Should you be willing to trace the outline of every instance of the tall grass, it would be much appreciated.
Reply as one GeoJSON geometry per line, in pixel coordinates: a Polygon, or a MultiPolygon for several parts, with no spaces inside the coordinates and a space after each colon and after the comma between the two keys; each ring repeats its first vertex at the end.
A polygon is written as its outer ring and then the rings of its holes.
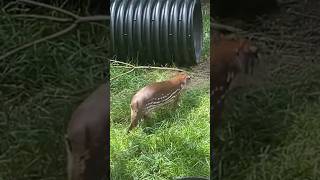
{"type": "Polygon", "coordinates": [[[226,110],[224,114],[224,126],[222,129],[222,134],[225,139],[221,146],[220,167],[220,179],[227,180],[243,179],[250,180],[295,180],[310,179],[314,180],[319,179],[320,171],[320,133],[319,129],[320,111],[320,98],[319,93],[320,85],[319,81],[320,75],[320,68],[319,63],[297,61],[292,59],[284,59],[277,65],[270,65],[271,70],[269,82],[265,85],[258,87],[241,88],[230,93],[227,99],[226,110]],[[294,64],[291,68],[290,63],[294,64]],[[295,68],[299,65],[299,69],[295,68]]]}
{"type": "MultiPolygon", "coordinates": [[[[108,29],[85,24],[81,26],[76,30],[59,38],[31,47],[5,59],[0,62],[0,142],[0,179],[7,180],[46,179],[66,179],[66,155],[63,136],[66,132],[66,126],[73,110],[104,78],[102,73],[106,70],[105,61],[97,56],[106,57],[108,53],[108,29]]],[[[43,21],[22,19],[18,20],[11,18],[8,14],[0,13],[0,55],[11,49],[62,29],[65,25],[43,21]]]]}

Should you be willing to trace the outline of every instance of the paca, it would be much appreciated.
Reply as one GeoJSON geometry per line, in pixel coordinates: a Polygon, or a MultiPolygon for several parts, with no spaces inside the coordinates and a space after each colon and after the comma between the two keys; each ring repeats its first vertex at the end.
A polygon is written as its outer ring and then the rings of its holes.
{"type": "Polygon", "coordinates": [[[190,82],[190,76],[185,73],[179,73],[179,74],[168,80],[151,84],[139,90],[133,97],[131,101],[131,123],[129,127],[127,132],[129,132],[135,127],[136,127],[140,119],[145,119],[150,112],[162,106],[173,102],[177,105],[179,98],[180,94],[190,82]]]}

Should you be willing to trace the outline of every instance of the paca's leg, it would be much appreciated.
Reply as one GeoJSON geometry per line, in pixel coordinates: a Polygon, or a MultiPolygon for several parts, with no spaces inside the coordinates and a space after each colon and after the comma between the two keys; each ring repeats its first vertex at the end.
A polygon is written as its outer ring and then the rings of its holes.
{"type": "Polygon", "coordinates": [[[67,153],[67,168],[68,180],[73,180],[70,178],[72,178],[73,162],[73,158],[71,150],[71,146],[70,139],[69,141],[67,134],[65,137],[65,142],[67,153]]]}
{"type": "Polygon", "coordinates": [[[174,107],[175,108],[180,107],[180,103],[179,105],[180,99],[180,95],[178,94],[175,98],[173,103],[174,107]]]}
{"type": "Polygon", "coordinates": [[[210,96],[213,96],[213,117],[214,125],[213,123],[214,128],[214,132],[215,131],[219,128],[221,123],[221,119],[224,103],[225,88],[220,88],[222,87],[221,85],[219,89],[218,87],[215,87],[212,95],[210,96]]]}
{"type": "Polygon", "coordinates": [[[139,121],[141,117],[140,112],[137,111],[139,110],[133,109],[131,107],[131,123],[127,131],[128,134],[133,128],[135,128],[137,126],[139,121]]]}
{"type": "Polygon", "coordinates": [[[150,119],[150,114],[148,113],[143,113],[143,117],[142,115],[143,119],[143,121],[148,121],[146,120],[150,119]]]}

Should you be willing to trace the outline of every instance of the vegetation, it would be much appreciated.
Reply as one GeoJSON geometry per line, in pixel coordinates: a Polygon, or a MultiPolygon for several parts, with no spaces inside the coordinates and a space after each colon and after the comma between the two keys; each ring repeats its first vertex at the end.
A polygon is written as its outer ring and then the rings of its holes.
{"type": "Polygon", "coordinates": [[[317,56],[320,45],[319,41],[320,35],[316,29],[320,23],[312,18],[320,16],[320,4],[315,1],[299,2],[289,6],[291,12],[300,12],[298,13],[287,13],[286,7],[277,13],[257,18],[255,22],[242,22],[242,28],[238,22],[237,27],[247,30],[246,36],[252,37],[253,41],[259,48],[261,54],[260,63],[254,74],[252,86],[235,89],[228,94],[226,101],[226,110],[224,114],[224,126],[221,132],[224,139],[221,149],[221,161],[219,165],[219,175],[221,180],[299,180],[308,179],[317,180],[320,176],[320,126],[319,122],[320,118],[320,64],[317,56]]]}
{"type": "MultiPolygon", "coordinates": [[[[87,24],[83,24],[64,36],[30,47],[0,61],[0,139],[0,180],[48,179],[57,180],[66,180],[66,154],[64,140],[67,124],[74,108],[104,80],[103,72],[107,71],[104,57],[108,56],[108,43],[109,33],[105,24],[98,26],[87,24]]],[[[33,19],[20,18],[16,19],[1,11],[0,20],[0,55],[23,44],[56,32],[69,25],[33,19]]],[[[52,16],[53,12],[42,12],[52,16]]]]}

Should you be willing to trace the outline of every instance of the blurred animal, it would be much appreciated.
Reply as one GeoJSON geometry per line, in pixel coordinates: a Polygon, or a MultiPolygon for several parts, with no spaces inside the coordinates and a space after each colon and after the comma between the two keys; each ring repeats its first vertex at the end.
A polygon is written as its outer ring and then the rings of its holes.
{"type": "Polygon", "coordinates": [[[109,83],[101,85],[87,98],[83,102],[73,113],[67,129],[67,134],[65,138],[68,157],[68,180],[106,180],[107,170],[107,142],[108,144],[107,135],[107,126],[109,115],[109,83]]]}
{"type": "Polygon", "coordinates": [[[179,98],[180,94],[186,87],[189,84],[191,77],[185,73],[179,73],[179,74],[168,80],[167,81],[157,82],[147,86],[139,90],[133,97],[131,101],[131,123],[129,127],[127,132],[129,133],[133,128],[137,126],[139,119],[145,119],[149,113],[157,108],[167,104],[173,102],[177,105],[179,98]]]}
{"type": "Polygon", "coordinates": [[[243,72],[253,74],[253,68],[257,59],[257,47],[253,46],[251,42],[247,40],[243,39],[229,39],[225,38],[223,34],[215,34],[220,37],[211,37],[211,59],[210,68],[211,98],[211,102],[213,102],[213,106],[211,106],[211,113],[213,113],[214,124],[214,129],[219,126],[222,111],[224,102],[224,96],[230,85],[232,81],[236,76],[239,72],[243,72]]]}

